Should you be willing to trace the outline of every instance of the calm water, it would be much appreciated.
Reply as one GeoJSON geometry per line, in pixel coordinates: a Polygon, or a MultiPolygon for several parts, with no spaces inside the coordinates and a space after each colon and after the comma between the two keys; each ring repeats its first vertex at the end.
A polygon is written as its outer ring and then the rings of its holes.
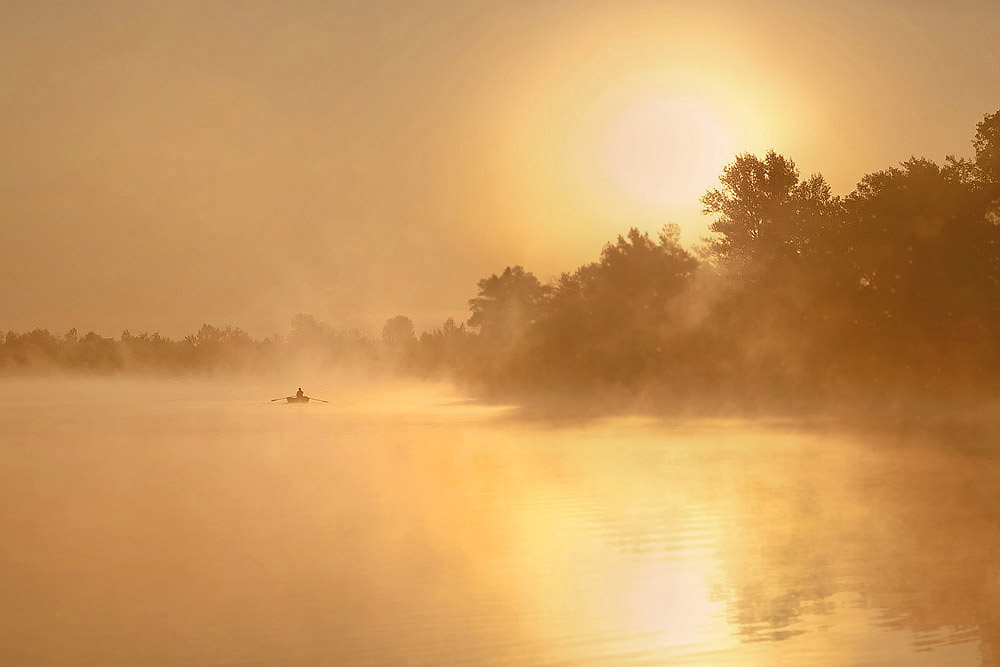
{"type": "Polygon", "coordinates": [[[112,382],[19,381],[0,383],[0,663],[7,665],[822,665],[973,665],[1000,661],[1000,445],[978,428],[892,432],[787,423],[606,420],[587,423],[523,421],[509,411],[466,404],[441,389],[384,385],[306,387],[333,404],[300,406],[265,403],[295,388],[112,382]]]}

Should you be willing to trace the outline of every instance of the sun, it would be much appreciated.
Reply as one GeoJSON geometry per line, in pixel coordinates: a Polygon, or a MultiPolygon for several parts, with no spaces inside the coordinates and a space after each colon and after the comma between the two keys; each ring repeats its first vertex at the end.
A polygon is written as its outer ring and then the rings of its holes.
{"type": "Polygon", "coordinates": [[[600,159],[603,166],[603,177],[613,190],[633,203],[647,208],[664,209],[694,203],[714,182],[722,165],[731,157],[732,141],[723,121],[701,102],[688,98],[663,95],[634,101],[610,116],[603,131],[603,151],[600,159]]]}

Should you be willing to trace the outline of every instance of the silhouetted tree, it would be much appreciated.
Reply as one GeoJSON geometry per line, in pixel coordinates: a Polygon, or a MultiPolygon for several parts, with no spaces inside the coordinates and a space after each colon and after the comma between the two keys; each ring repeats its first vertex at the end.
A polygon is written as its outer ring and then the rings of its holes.
{"type": "Polygon", "coordinates": [[[312,346],[322,346],[327,342],[330,336],[330,332],[328,327],[317,320],[314,316],[303,313],[299,313],[292,318],[291,325],[291,331],[289,337],[290,342],[295,346],[303,347],[312,346]]]}
{"type": "Polygon", "coordinates": [[[467,377],[472,349],[472,334],[464,323],[456,324],[453,318],[448,318],[441,328],[423,332],[419,339],[420,350],[419,365],[426,372],[437,374],[446,374],[458,377],[467,377]]]}
{"type": "Polygon", "coordinates": [[[755,279],[745,273],[749,262],[759,263],[793,259],[809,254],[820,245],[837,212],[837,200],[832,197],[829,186],[821,175],[814,175],[802,182],[794,162],[770,150],[763,160],[751,154],[739,154],[733,163],[725,167],[720,179],[722,187],[711,190],[702,197],[703,213],[716,216],[709,229],[716,235],[708,240],[712,255],[737,270],[743,279],[755,279]]]}
{"type": "Polygon", "coordinates": [[[981,172],[983,180],[988,183],[996,184],[1000,183],[1000,110],[991,114],[987,114],[984,119],[977,125],[977,129],[973,144],[976,155],[975,163],[981,172]]]}
{"type": "Polygon", "coordinates": [[[677,312],[675,301],[684,291],[699,262],[679,245],[680,229],[675,225],[668,225],[660,232],[657,242],[635,228],[603,248],[600,261],[582,267],[572,274],[563,274],[550,290],[533,344],[534,367],[548,374],[578,378],[588,375],[609,382],[619,382],[657,372],[662,366],[663,358],[674,346],[677,312]]]}
{"type": "Polygon", "coordinates": [[[493,275],[478,282],[479,291],[477,296],[469,301],[469,306],[472,313],[468,321],[469,326],[475,329],[485,340],[510,342],[517,338],[527,327],[537,319],[541,303],[548,291],[533,274],[527,272],[520,266],[506,267],[501,275],[493,275]]]}
{"type": "Polygon", "coordinates": [[[402,315],[398,315],[387,320],[383,326],[381,338],[383,342],[391,346],[400,346],[409,344],[415,341],[415,332],[413,323],[411,319],[402,315]]]}
{"type": "Polygon", "coordinates": [[[783,237],[788,235],[787,223],[794,190],[799,181],[799,174],[794,163],[770,150],[763,160],[751,154],[739,154],[733,163],[726,166],[720,178],[723,187],[708,191],[702,198],[703,213],[717,215],[709,228],[717,236],[709,242],[716,255],[728,259],[747,258],[755,249],[762,237],[783,237]]]}

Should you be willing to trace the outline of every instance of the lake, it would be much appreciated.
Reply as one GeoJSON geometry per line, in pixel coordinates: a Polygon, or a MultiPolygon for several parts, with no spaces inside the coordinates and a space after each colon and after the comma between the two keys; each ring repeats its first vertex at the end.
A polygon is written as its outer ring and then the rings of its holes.
{"type": "Polygon", "coordinates": [[[865,425],[826,420],[530,417],[515,408],[476,404],[444,386],[324,379],[304,388],[330,404],[288,405],[267,400],[295,389],[294,381],[262,386],[235,381],[9,380],[0,383],[0,661],[9,665],[974,665],[1000,662],[1000,445],[993,429],[961,423],[865,425]]]}

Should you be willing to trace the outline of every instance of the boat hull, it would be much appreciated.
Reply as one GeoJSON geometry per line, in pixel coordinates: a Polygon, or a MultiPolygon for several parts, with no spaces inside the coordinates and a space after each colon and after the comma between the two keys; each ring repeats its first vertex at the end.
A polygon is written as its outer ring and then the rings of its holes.
{"type": "Polygon", "coordinates": [[[299,397],[291,396],[286,398],[287,403],[308,403],[310,399],[306,396],[299,397]]]}

